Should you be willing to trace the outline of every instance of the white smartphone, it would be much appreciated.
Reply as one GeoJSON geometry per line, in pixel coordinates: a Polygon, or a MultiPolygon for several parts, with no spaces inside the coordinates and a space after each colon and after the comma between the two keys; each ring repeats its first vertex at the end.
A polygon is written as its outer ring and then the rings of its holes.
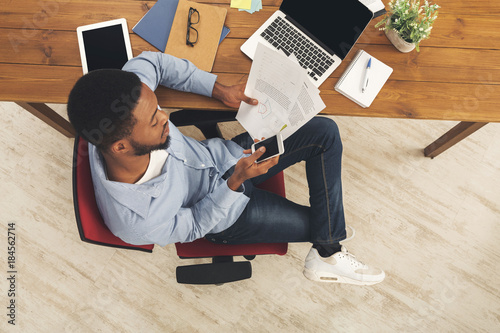
{"type": "Polygon", "coordinates": [[[258,142],[253,144],[251,148],[253,153],[261,147],[265,146],[266,150],[264,154],[255,162],[259,163],[269,159],[275,156],[280,155],[284,153],[284,146],[281,134],[280,133],[276,135],[258,142]]]}
{"type": "Polygon", "coordinates": [[[112,68],[117,69],[121,69],[126,62],[133,57],[129,34],[126,19],[124,18],[77,27],[77,34],[83,71],[84,74],[96,69],[112,68]]]}

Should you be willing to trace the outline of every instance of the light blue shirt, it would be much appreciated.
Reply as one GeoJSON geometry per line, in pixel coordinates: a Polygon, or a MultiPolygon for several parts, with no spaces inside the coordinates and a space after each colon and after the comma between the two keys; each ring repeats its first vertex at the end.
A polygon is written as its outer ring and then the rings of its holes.
{"type": "MultiPolygon", "coordinates": [[[[211,139],[200,142],[185,136],[170,122],[170,146],[167,150],[169,154],[160,176],[139,185],[109,181],[106,176],[104,159],[95,146],[89,143],[89,155],[92,175],[98,207],[108,228],[117,236],[126,242],[139,245],[155,243],[162,246],[177,242],[189,242],[202,237],[209,233],[221,232],[231,226],[241,214],[250,199],[241,192],[232,191],[227,185],[227,181],[222,179],[222,175],[243,156],[243,148],[231,141],[219,139],[211,139]]],[[[141,80],[154,91],[159,84],[176,89],[210,96],[217,76],[197,69],[192,63],[162,53],[152,52],[145,52],[128,62],[122,69],[137,74],[141,80]]]]}

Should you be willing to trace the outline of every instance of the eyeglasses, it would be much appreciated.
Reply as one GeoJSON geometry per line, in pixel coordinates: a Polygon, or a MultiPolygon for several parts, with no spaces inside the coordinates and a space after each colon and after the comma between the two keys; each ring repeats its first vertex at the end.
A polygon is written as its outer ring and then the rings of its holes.
{"type": "Polygon", "coordinates": [[[192,48],[197,43],[198,39],[198,31],[192,25],[199,23],[200,17],[200,15],[198,11],[194,8],[190,7],[188,15],[187,31],[186,40],[186,44],[191,46],[192,48]]]}

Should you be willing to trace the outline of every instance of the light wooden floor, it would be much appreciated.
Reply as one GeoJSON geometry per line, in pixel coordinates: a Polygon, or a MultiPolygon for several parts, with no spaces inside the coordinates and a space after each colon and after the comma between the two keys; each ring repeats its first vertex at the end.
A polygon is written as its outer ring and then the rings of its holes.
{"type": "MultiPolygon", "coordinates": [[[[62,136],[12,103],[0,103],[1,120],[0,143],[0,253],[2,270],[0,331],[15,331],[7,322],[7,223],[16,223],[18,273],[16,302],[18,306],[16,331],[23,332],[458,332],[500,332],[500,324],[500,177],[500,124],[490,124],[447,152],[433,160],[423,157],[423,148],[453,126],[453,122],[334,117],[340,127],[344,144],[343,176],[347,222],[356,229],[356,237],[345,245],[361,260],[384,268],[388,276],[382,284],[370,287],[313,283],[302,276],[303,260],[309,249],[309,244],[291,244],[287,256],[263,256],[253,261],[253,279],[221,286],[186,286],[175,283],[175,267],[184,262],[176,257],[173,246],[156,247],[153,254],[118,250],[82,243],[78,235],[72,206],[71,169],[73,141],[62,136]]],[[[298,165],[287,173],[288,197],[307,204],[303,165],[298,165]]],[[[242,130],[237,124],[225,125],[222,130],[228,136],[242,130]]],[[[64,112],[64,106],[58,106],[59,112],[64,112]]]]}

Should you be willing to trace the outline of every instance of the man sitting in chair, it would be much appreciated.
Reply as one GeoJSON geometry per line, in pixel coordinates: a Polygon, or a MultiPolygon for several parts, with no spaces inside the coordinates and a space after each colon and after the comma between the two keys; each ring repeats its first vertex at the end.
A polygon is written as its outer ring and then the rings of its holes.
{"type": "Polygon", "coordinates": [[[89,142],[89,156],[97,203],[104,220],[111,232],[126,242],[138,245],[155,243],[161,246],[177,242],[188,242],[204,237],[212,242],[230,244],[286,242],[312,242],[312,247],[305,260],[304,275],[311,280],[366,285],[381,282],[385,277],[384,271],[362,264],[339,243],[346,238],[341,181],[341,166],[342,144],[337,125],[329,118],[315,117],[284,142],[285,154],[260,163],[255,162],[264,153],[260,149],[251,154],[252,139],[246,132],[230,140],[210,139],[200,142],[185,136],[170,122],[168,114],[161,110],[154,92],[159,85],[216,98],[228,106],[238,108],[241,102],[257,105],[257,101],[244,95],[244,85],[226,86],[216,82],[217,76],[200,70],[188,61],[157,52],[145,52],[127,63],[122,70],[95,70],[81,77],[71,91],[68,101],[68,116],[77,133],[89,142]],[[310,197],[310,207],[299,205],[282,197],[253,187],[299,161],[306,161],[306,171],[310,197]]]}

